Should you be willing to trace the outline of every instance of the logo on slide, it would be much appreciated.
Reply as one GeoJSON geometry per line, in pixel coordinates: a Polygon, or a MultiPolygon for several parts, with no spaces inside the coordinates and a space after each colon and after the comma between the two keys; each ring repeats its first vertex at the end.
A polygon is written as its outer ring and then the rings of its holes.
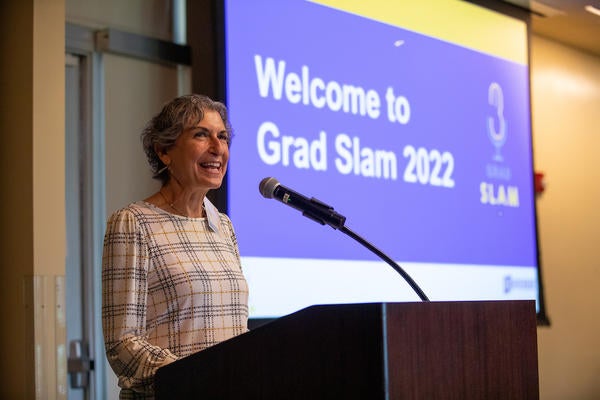
{"type": "Polygon", "coordinates": [[[521,279],[515,278],[507,274],[504,278],[504,293],[507,294],[515,290],[521,290],[530,291],[535,290],[536,286],[536,281],[529,279],[521,279]]]}
{"type": "Polygon", "coordinates": [[[498,83],[492,82],[488,89],[488,101],[489,105],[495,108],[496,114],[495,116],[489,116],[487,120],[487,133],[493,145],[496,148],[496,152],[494,156],[494,160],[499,162],[503,161],[501,150],[506,141],[507,135],[507,124],[503,114],[504,104],[502,88],[498,83]]]}

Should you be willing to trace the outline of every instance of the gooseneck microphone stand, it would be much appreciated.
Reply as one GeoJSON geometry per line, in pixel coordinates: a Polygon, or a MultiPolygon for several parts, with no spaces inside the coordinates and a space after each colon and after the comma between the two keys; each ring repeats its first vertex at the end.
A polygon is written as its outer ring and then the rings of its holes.
{"type": "Polygon", "coordinates": [[[411,287],[415,291],[422,301],[430,301],[426,295],[410,275],[388,256],[380,250],[344,225],[339,228],[340,231],[354,239],[368,249],[374,253],[382,259],[391,266],[394,270],[400,274],[411,287]]]}

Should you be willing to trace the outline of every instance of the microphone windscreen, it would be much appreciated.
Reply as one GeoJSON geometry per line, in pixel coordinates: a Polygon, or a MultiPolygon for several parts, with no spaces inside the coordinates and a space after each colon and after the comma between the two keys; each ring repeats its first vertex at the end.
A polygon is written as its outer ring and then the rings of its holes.
{"type": "Polygon", "coordinates": [[[259,190],[263,197],[268,198],[273,198],[275,188],[280,185],[279,181],[275,178],[271,177],[267,177],[263,179],[262,180],[259,185],[259,190]]]}

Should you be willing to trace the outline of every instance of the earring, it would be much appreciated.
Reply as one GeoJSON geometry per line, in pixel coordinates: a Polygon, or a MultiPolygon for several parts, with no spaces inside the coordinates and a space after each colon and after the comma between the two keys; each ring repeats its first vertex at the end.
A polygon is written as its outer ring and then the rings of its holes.
{"type": "Polygon", "coordinates": [[[168,165],[167,166],[166,164],[164,167],[157,171],[157,175],[159,175],[170,167],[168,165]]]}

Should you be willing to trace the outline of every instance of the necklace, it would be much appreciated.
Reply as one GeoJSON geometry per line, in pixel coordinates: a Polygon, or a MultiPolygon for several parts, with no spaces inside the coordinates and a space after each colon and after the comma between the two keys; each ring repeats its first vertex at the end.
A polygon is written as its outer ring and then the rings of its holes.
{"type": "MultiPolygon", "coordinates": [[[[176,207],[174,206],[173,202],[169,202],[164,194],[161,189],[159,192],[160,195],[168,206],[178,214],[186,217],[190,217],[189,216],[188,214],[183,212],[176,207]]],[[[204,204],[202,204],[202,215],[203,217],[206,213],[204,204]]]]}
{"type": "Polygon", "coordinates": [[[175,207],[173,203],[168,201],[165,195],[163,194],[162,189],[158,191],[160,195],[168,206],[178,214],[182,215],[187,217],[187,214],[182,212],[177,208],[175,207]]]}

